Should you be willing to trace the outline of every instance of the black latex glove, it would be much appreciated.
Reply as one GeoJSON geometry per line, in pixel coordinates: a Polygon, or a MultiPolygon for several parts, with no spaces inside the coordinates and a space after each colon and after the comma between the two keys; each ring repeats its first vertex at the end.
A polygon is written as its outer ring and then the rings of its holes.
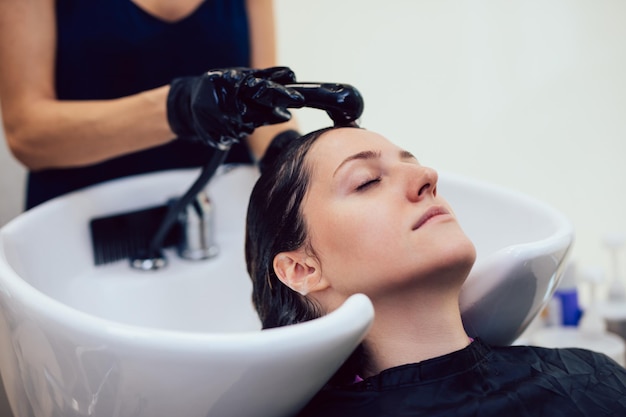
{"type": "Polygon", "coordinates": [[[172,81],[167,100],[167,114],[169,123],[174,133],[184,139],[199,140],[206,144],[224,149],[230,147],[236,141],[260,126],[288,121],[292,117],[286,107],[301,107],[305,98],[297,91],[283,85],[295,82],[295,74],[288,67],[273,67],[260,70],[245,68],[231,68],[212,70],[200,76],[178,78],[172,81]]]}

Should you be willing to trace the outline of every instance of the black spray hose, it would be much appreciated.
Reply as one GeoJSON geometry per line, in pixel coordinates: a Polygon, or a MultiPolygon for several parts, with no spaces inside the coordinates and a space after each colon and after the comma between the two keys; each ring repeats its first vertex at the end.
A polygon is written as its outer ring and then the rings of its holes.
{"type": "Polygon", "coordinates": [[[293,108],[307,107],[325,110],[336,126],[345,126],[354,124],[364,111],[364,102],[361,94],[356,88],[349,84],[304,82],[284,85],[295,90],[304,95],[304,102],[299,106],[293,108]]]}

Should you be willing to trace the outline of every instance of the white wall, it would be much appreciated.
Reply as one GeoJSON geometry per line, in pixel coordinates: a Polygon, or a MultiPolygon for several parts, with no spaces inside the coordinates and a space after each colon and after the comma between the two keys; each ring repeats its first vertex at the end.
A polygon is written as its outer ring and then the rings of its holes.
{"type": "MultiPolygon", "coordinates": [[[[602,235],[609,231],[626,232],[626,28],[626,2],[619,0],[388,0],[384,2],[368,0],[277,0],[280,63],[292,67],[301,81],[339,81],[353,84],[362,92],[366,103],[362,126],[379,132],[411,151],[425,164],[513,188],[545,201],[567,214],[577,230],[577,240],[571,257],[582,267],[598,265],[610,270],[609,255],[602,246],[602,235]]],[[[329,124],[322,112],[313,110],[299,115],[304,132],[329,124]]],[[[621,264],[626,267],[626,247],[621,252],[621,264]]]]}
{"type": "Polygon", "coordinates": [[[15,160],[8,150],[0,117],[0,227],[20,213],[23,209],[24,195],[25,171],[23,167],[15,160]]]}
{"type": "MultiPolygon", "coordinates": [[[[0,124],[0,227],[12,218],[20,213],[22,206],[24,175],[24,170],[12,157],[7,149],[1,122],[0,124]]],[[[12,415],[6,395],[2,379],[0,377],[0,415],[6,417],[11,417],[12,415]]]]}

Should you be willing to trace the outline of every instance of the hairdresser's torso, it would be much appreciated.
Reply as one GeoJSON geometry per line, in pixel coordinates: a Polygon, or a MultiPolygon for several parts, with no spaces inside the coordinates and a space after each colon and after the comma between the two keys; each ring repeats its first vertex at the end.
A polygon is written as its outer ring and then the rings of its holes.
{"type": "MultiPolygon", "coordinates": [[[[250,65],[250,43],[245,0],[172,1],[154,0],[57,0],[56,5],[56,23],[57,33],[54,83],[58,100],[105,100],[126,96],[168,84],[176,77],[200,74],[212,68],[250,65]]],[[[31,207],[56,196],[113,178],[161,170],[201,166],[208,160],[212,149],[183,141],[173,141],[165,145],[115,158],[85,167],[41,170],[29,174],[27,206],[31,207]]],[[[236,145],[229,154],[229,161],[250,162],[250,156],[244,145],[236,145]]]]}

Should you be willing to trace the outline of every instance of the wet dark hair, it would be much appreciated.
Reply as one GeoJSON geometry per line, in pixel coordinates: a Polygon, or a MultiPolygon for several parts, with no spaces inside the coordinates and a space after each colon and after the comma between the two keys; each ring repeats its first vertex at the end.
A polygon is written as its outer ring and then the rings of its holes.
{"type": "Polygon", "coordinates": [[[305,157],[315,140],[331,128],[325,128],[300,137],[295,133],[279,136],[273,140],[260,163],[261,174],[251,193],[247,215],[245,250],[247,268],[253,284],[253,292],[252,299],[264,329],[294,324],[316,318],[321,315],[319,307],[311,301],[284,285],[278,278],[273,268],[273,259],[279,253],[298,249],[307,243],[306,225],[301,214],[301,204],[308,188],[310,173],[305,163],[305,157]]]}
{"type": "MultiPolygon", "coordinates": [[[[294,324],[315,319],[322,315],[322,309],[312,301],[284,285],[278,278],[273,267],[274,258],[278,253],[304,248],[314,254],[313,249],[307,240],[307,227],[301,211],[301,205],[308,189],[310,178],[310,167],[306,162],[306,156],[314,143],[320,136],[335,128],[325,128],[300,137],[294,132],[277,137],[273,140],[260,163],[261,174],[251,193],[247,215],[245,250],[247,268],[253,284],[253,302],[264,329],[294,324]]],[[[352,380],[363,359],[362,348],[360,346],[333,378],[337,383],[352,380]]]]}

